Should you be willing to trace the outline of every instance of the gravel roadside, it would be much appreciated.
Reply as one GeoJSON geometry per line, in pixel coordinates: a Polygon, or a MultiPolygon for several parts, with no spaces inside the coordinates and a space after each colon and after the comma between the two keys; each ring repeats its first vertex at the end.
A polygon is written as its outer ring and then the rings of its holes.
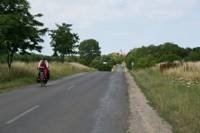
{"type": "Polygon", "coordinates": [[[129,128],[128,133],[172,133],[172,129],[170,125],[161,118],[155,110],[153,110],[153,108],[148,105],[148,102],[144,95],[136,84],[133,78],[130,73],[126,72],[126,77],[128,85],[129,95],[130,113],[131,114],[129,118],[129,128]]]}

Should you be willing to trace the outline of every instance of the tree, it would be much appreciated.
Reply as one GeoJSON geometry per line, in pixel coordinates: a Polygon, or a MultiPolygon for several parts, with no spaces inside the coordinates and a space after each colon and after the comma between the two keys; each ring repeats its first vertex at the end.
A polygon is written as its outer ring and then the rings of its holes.
{"type": "Polygon", "coordinates": [[[187,57],[186,58],[187,61],[199,61],[200,59],[200,47],[195,47],[197,48],[190,49],[190,51],[187,57]]]}
{"type": "Polygon", "coordinates": [[[0,45],[0,63],[5,63],[6,61],[5,62],[6,54],[6,49],[2,46],[4,45],[0,45]]]}
{"type": "Polygon", "coordinates": [[[164,61],[168,61],[172,62],[177,60],[181,60],[181,57],[175,54],[165,54],[167,55],[162,55],[159,60],[164,61]]]}
{"type": "Polygon", "coordinates": [[[102,58],[103,66],[102,70],[105,71],[111,71],[111,69],[112,69],[114,65],[116,65],[115,61],[113,59],[110,55],[102,55],[101,58],[102,58]]]}
{"type": "Polygon", "coordinates": [[[99,56],[92,60],[90,64],[90,68],[91,67],[98,69],[100,71],[111,71],[112,67],[113,67],[112,62],[109,56],[105,55],[101,56],[99,56]]]}
{"type": "Polygon", "coordinates": [[[91,67],[92,67],[100,71],[102,71],[102,69],[104,66],[104,65],[100,56],[98,57],[97,57],[91,61],[90,66],[91,67]]]}
{"type": "Polygon", "coordinates": [[[96,40],[92,39],[87,39],[89,40],[85,40],[81,42],[79,46],[79,50],[80,58],[83,64],[88,65],[97,57],[100,57],[101,55],[101,53],[100,49],[99,44],[96,40]]]}
{"type": "Polygon", "coordinates": [[[19,53],[23,54],[25,53],[29,53],[26,50],[31,51],[35,50],[41,52],[42,47],[38,44],[44,40],[40,37],[45,34],[47,30],[46,28],[42,28],[44,24],[36,20],[37,17],[41,17],[42,15],[43,14],[39,14],[33,15],[29,12],[30,6],[27,0],[1,0],[0,5],[0,45],[6,50],[7,58],[7,62],[9,69],[10,70],[13,59],[14,54],[18,52],[19,53]]]}
{"type": "Polygon", "coordinates": [[[52,46],[54,51],[54,55],[58,55],[58,53],[61,57],[62,63],[64,63],[64,59],[65,55],[74,54],[75,52],[75,48],[76,48],[79,46],[75,44],[79,41],[79,36],[76,34],[71,32],[71,26],[73,25],[64,23],[61,25],[56,25],[57,27],[57,29],[51,31],[50,35],[52,40],[51,41],[51,46],[52,46]]]}
{"type": "Polygon", "coordinates": [[[107,55],[111,58],[113,65],[120,64],[123,62],[125,57],[123,56],[125,55],[121,55],[120,53],[112,53],[107,55]]]}
{"type": "Polygon", "coordinates": [[[163,44],[157,47],[159,47],[159,53],[160,59],[159,57],[159,62],[169,61],[180,60],[184,58],[185,51],[184,49],[180,47],[176,44],[169,42],[167,42],[163,44]]]}

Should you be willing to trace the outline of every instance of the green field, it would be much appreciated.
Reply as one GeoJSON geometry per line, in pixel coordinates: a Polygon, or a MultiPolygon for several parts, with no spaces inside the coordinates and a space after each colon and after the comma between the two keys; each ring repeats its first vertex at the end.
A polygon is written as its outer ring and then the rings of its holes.
{"type": "MultiPolygon", "coordinates": [[[[26,85],[36,83],[36,79],[38,72],[36,68],[37,68],[37,63],[29,63],[15,62],[12,67],[11,72],[10,74],[9,72],[6,64],[0,64],[0,92],[11,89],[26,85]]],[[[64,64],[56,62],[52,62],[51,64],[50,62],[51,79],[56,79],[60,77],[69,75],[81,72],[92,71],[93,69],[87,67],[76,63],[64,63],[64,64]]]]}
{"type": "Polygon", "coordinates": [[[149,102],[160,115],[167,121],[172,125],[174,133],[199,133],[200,131],[200,84],[195,82],[190,81],[180,80],[168,75],[168,76],[159,72],[158,70],[154,69],[145,69],[141,70],[136,70],[132,72],[133,76],[134,76],[137,83],[144,93],[149,101],[149,102]]]}

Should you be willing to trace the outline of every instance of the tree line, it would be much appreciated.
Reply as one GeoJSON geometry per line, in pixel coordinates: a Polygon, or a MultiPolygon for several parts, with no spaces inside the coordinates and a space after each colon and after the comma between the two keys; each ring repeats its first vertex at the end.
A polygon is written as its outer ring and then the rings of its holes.
{"type": "MultiPolygon", "coordinates": [[[[59,60],[63,62],[67,59],[70,60],[76,60],[86,65],[94,67],[100,70],[110,70],[112,65],[118,62],[115,58],[117,58],[113,54],[101,56],[101,51],[98,43],[95,39],[91,39],[85,40],[79,44],[79,37],[77,33],[72,33],[72,24],[63,23],[59,25],[58,23],[55,29],[51,30],[45,27],[43,23],[37,20],[44,15],[40,13],[36,14],[32,14],[30,11],[31,6],[27,0],[1,0],[0,3],[0,62],[6,61],[10,70],[13,60],[20,60],[28,62],[37,60],[44,55],[38,55],[33,53],[33,51],[41,52],[42,48],[40,44],[44,41],[42,37],[47,33],[51,38],[50,46],[52,47],[54,52],[53,56],[43,56],[49,60],[59,60]]],[[[117,56],[119,61],[122,56],[117,56]]]]}
{"type": "Polygon", "coordinates": [[[166,62],[166,61],[170,62],[175,61],[199,61],[200,59],[200,47],[190,48],[183,48],[181,47],[177,44],[169,42],[166,42],[166,43],[158,45],[159,46],[153,45],[148,46],[144,46],[137,48],[135,48],[128,53],[126,57],[126,63],[128,68],[131,69],[134,67],[135,68],[143,68],[150,67],[158,63],[162,62],[166,62]]]}

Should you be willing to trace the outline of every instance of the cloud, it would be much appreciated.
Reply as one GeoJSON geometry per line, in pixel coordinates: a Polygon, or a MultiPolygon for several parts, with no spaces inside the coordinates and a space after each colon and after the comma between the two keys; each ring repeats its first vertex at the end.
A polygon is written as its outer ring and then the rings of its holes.
{"type": "MultiPolygon", "coordinates": [[[[73,24],[73,30],[77,33],[79,33],[81,39],[86,39],[91,37],[96,39],[102,42],[102,49],[106,51],[109,46],[109,52],[113,47],[118,50],[117,46],[124,47],[130,47],[130,43],[144,43],[160,42],[158,41],[163,40],[171,41],[171,39],[180,41],[183,37],[180,34],[180,29],[189,36],[189,35],[193,35],[195,29],[196,31],[196,35],[198,35],[199,31],[198,32],[200,19],[198,14],[200,1],[198,0],[28,0],[31,5],[33,13],[41,13],[45,15],[40,20],[45,23],[46,27],[51,29],[55,27],[55,23],[59,24],[63,22],[69,23],[73,24]],[[197,26],[194,29],[193,25],[197,26]],[[179,30],[176,29],[179,27],[179,30]]],[[[198,40],[199,38],[195,36],[190,40],[198,40]]],[[[45,45],[49,46],[48,45],[48,38],[45,45]]]]}
{"type": "Polygon", "coordinates": [[[33,8],[33,12],[40,12],[44,14],[44,18],[45,22],[49,25],[63,21],[70,21],[74,23],[81,24],[82,28],[94,25],[101,22],[131,18],[136,18],[141,19],[139,18],[150,19],[171,19],[179,17],[182,17],[190,12],[191,9],[197,5],[198,0],[189,0],[191,1],[185,0],[147,0],[83,0],[73,0],[75,1],[67,0],[29,0],[33,8]]]}

